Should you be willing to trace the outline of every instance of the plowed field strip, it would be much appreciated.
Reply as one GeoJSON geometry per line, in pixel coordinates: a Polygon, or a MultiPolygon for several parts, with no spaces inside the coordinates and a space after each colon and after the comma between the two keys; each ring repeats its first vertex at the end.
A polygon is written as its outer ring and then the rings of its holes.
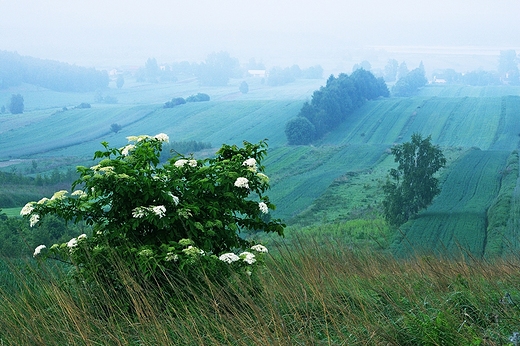
{"type": "Polygon", "coordinates": [[[457,161],[447,173],[446,178],[441,187],[441,193],[427,210],[419,214],[417,218],[403,226],[404,238],[396,246],[396,252],[400,254],[416,251],[422,252],[426,247],[431,251],[456,253],[461,249],[467,250],[474,254],[482,254],[484,251],[486,235],[486,212],[491,202],[498,192],[500,185],[500,171],[504,168],[509,152],[472,150],[457,161]]]}

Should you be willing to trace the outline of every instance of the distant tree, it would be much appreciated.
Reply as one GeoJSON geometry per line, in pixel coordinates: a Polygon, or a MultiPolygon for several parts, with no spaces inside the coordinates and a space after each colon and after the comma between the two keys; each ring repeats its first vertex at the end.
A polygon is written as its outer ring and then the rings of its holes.
{"type": "Polygon", "coordinates": [[[501,78],[505,81],[510,84],[516,85],[520,83],[519,74],[520,76],[518,65],[519,60],[515,50],[500,50],[500,55],[498,69],[501,78]]]}
{"type": "Polygon", "coordinates": [[[146,81],[152,83],[157,83],[160,72],[160,69],[155,58],[148,58],[145,64],[146,81]]]}
{"type": "Polygon", "coordinates": [[[314,139],[315,135],[315,127],[308,119],[304,117],[299,116],[287,122],[285,129],[285,133],[288,140],[288,145],[303,145],[311,143],[314,139]]]}
{"type": "Polygon", "coordinates": [[[462,76],[462,80],[465,84],[474,86],[478,86],[499,85],[500,83],[500,76],[495,72],[486,71],[480,70],[475,71],[471,71],[466,73],[462,76]]]}
{"type": "Polygon", "coordinates": [[[15,114],[22,114],[24,110],[24,99],[22,95],[20,94],[13,94],[11,97],[10,102],[8,109],[9,108],[10,113],[15,114]]]}
{"type": "Polygon", "coordinates": [[[186,100],[185,99],[181,97],[176,97],[178,98],[172,98],[172,100],[165,103],[163,107],[164,108],[172,108],[178,105],[185,104],[186,102],[186,100]]]}
{"type": "Polygon", "coordinates": [[[82,102],[84,103],[82,103],[79,105],[74,108],[83,109],[91,108],[91,105],[88,103],[82,102]]]}
{"type": "Polygon", "coordinates": [[[236,72],[239,66],[238,60],[230,57],[229,53],[223,51],[218,53],[212,53],[207,57],[205,62],[200,64],[197,72],[197,76],[200,84],[210,86],[226,86],[229,80],[236,72]]]}
{"type": "Polygon", "coordinates": [[[112,123],[110,128],[112,132],[117,133],[122,129],[122,126],[116,123],[112,123]]]}
{"type": "Polygon", "coordinates": [[[196,95],[192,95],[186,98],[185,102],[199,102],[210,101],[210,97],[208,94],[202,93],[197,93],[196,95]]]}
{"type": "Polygon", "coordinates": [[[392,82],[396,81],[397,74],[399,65],[397,60],[393,59],[389,59],[387,63],[384,68],[384,80],[387,82],[392,82]]]}
{"type": "Polygon", "coordinates": [[[264,64],[260,62],[256,62],[255,58],[251,58],[246,66],[247,70],[265,70],[266,68],[264,64]]]}
{"type": "Polygon", "coordinates": [[[291,70],[291,68],[286,68],[282,69],[281,67],[274,67],[269,70],[267,84],[271,86],[279,86],[287,84],[295,81],[295,79],[296,79],[291,70]]]}
{"type": "Polygon", "coordinates": [[[323,69],[321,65],[316,65],[308,68],[302,71],[302,78],[307,79],[319,79],[323,78],[323,69]]]}
{"type": "Polygon", "coordinates": [[[383,205],[385,218],[391,225],[398,226],[402,225],[421,210],[430,205],[433,199],[440,191],[438,184],[438,179],[434,176],[438,170],[445,166],[446,160],[440,148],[431,143],[431,135],[424,139],[419,133],[414,133],[411,138],[411,142],[408,142],[392,147],[391,151],[394,156],[394,160],[398,165],[397,169],[394,168],[389,171],[389,178],[383,187],[384,197],[383,205]]]}
{"type": "Polygon", "coordinates": [[[403,61],[399,66],[398,69],[397,74],[397,78],[398,80],[401,79],[406,76],[409,72],[406,62],[403,61]]]}
{"type": "Polygon", "coordinates": [[[116,82],[116,86],[119,90],[120,89],[123,87],[125,81],[123,75],[118,75],[116,82]]]}
{"type": "Polygon", "coordinates": [[[249,90],[249,87],[247,82],[246,81],[242,81],[239,87],[239,91],[243,94],[247,94],[249,90]]]}
{"type": "Polygon", "coordinates": [[[416,68],[408,73],[405,77],[399,79],[392,89],[393,94],[397,96],[409,96],[413,94],[421,87],[422,87],[429,82],[425,76],[424,69],[416,68]]]}

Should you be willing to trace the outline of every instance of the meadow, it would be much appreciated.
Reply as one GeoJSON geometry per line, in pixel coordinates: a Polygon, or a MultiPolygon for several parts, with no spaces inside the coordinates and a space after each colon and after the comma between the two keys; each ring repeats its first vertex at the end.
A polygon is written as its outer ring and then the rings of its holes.
{"type": "Polygon", "coordinates": [[[327,240],[299,234],[290,244],[272,241],[266,266],[253,281],[238,277],[227,285],[206,281],[207,289],[201,290],[182,277],[170,278],[170,282],[183,304],[176,303],[159,291],[142,286],[121,267],[120,272],[126,283],[123,287],[114,287],[101,290],[69,282],[67,268],[52,262],[37,265],[33,262],[0,262],[1,283],[0,290],[0,344],[8,345],[316,345],[516,345],[515,333],[519,332],[520,308],[520,282],[517,274],[520,263],[518,257],[490,262],[470,258],[445,260],[427,256],[398,260],[381,251],[363,250],[334,239],[327,240]],[[122,291],[130,297],[130,305],[118,299],[122,291]]]}
{"type": "MultiPolygon", "coordinates": [[[[169,282],[178,294],[173,300],[162,292],[140,284],[119,264],[125,285],[100,289],[70,280],[70,266],[51,261],[40,263],[31,258],[0,260],[0,345],[257,345],[520,345],[520,317],[519,262],[520,190],[518,162],[520,87],[426,86],[415,97],[379,99],[365,104],[340,126],[312,146],[286,146],[284,124],[297,114],[302,104],[325,81],[299,81],[283,87],[270,87],[251,79],[249,94],[238,93],[239,80],[223,88],[200,88],[193,79],[175,83],[143,84],[129,82],[121,89],[111,88],[104,92],[119,99],[116,105],[96,104],[92,94],[61,94],[26,86],[26,112],[18,116],[3,114],[0,119],[0,170],[33,176],[80,165],[92,165],[91,157],[102,141],[124,146],[128,135],[167,133],[173,141],[193,140],[211,143],[213,147],[268,138],[269,150],[264,162],[271,186],[268,195],[277,208],[272,214],[287,221],[286,238],[256,236],[270,248],[266,263],[254,281],[240,276],[223,285],[207,281],[205,291],[179,276],[169,282]],[[441,192],[431,206],[397,230],[390,228],[381,217],[381,187],[394,163],[389,149],[396,143],[406,142],[415,131],[432,138],[443,150],[449,164],[440,172],[441,192]],[[164,109],[161,105],[173,97],[186,97],[201,91],[211,96],[211,101],[164,109]],[[73,109],[80,102],[92,102],[91,109],[73,109]],[[113,134],[110,124],[119,123],[123,130],[113,134]],[[121,291],[129,300],[121,299],[121,291]]],[[[10,217],[19,213],[20,208],[1,207],[10,217]]],[[[211,150],[194,154],[196,158],[210,154],[211,150]]],[[[17,90],[0,93],[4,99],[17,90]]],[[[27,246],[28,258],[34,248],[27,246]]]]}
{"type": "MultiPolygon", "coordinates": [[[[264,163],[271,182],[270,198],[277,207],[272,215],[283,219],[290,225],[308,227],[347,222],[352,219],[380,219],[381,187],[394,163],[389,151],[393,144],[407,141],[414,132],[432,136],[432,142],[440,146],[448,157],[448,166],[441,173],[444,190],[429,209],[403,227],[394,247],[398,253],[404,250],[403,239],[412,244],[428,240],[426,247],[436,250],[440,247],[455,249],[458,240],[471,238],[471,251],[480,254],[485,252],[487,209],[497,196],[508,155],[519,146],[520,123],[518,119],[520,104],[520,88],[507,86],[478,87],[460,86],[425,86],[415,97],[401,98],[391,97],[368,102],[339,126],[314,145],[306,146],[287,146],[284,131],[285,123],[297,114],[304,101],[309,100],[313,90],[324,84],[325,80],[301,80],[282,87],[269,87],[259,79],[249,78],[250,92],[244,95],[237,90],[241,80],[234,80],[226,87],[200,87],[193,78],[171,83],[147,84],[128,81],[122,89],[110,88],[102,93],[118,98],[118,103],[109,105],[92,102],[92,109],[76,109],[70,105],[94,100],[95,94],[63,94],[22,86],[28,91],[26,111],[23,115],[2,115],[0,126],[0,154],[2,170],[28,174],[33,160],[39,165],[36,173],[45,174],[51,172],[60,162],[60,169],[72,168],[79,164],[92,165],[91,154],[101,148],[100,141],[108,141],[111,145],[124,146],[128,135],[165,132],[175,141],[192,140],[211,143],[217,149],[222,143],[239,144],[244,140],[255,142],[267,138],[270,150],[264,163]],[[210,102],[191,103],[165,109],[162,104],[174,97],[186,97],[199,92],[207,93],[211,98],[210,102]],[[463,194],[471,192],[471,203],[448,204],[453,188],[463,194]],[[469,159],[479,155],[487,158],[478,165],[469,159]],[[123,128],[115,134],[109,127],[115,122],[123,128]]],[[[5,98],[16,90],[3,91],[5,98]]],[[[208,155],[211,150],[193,155],[208,155]]]]}

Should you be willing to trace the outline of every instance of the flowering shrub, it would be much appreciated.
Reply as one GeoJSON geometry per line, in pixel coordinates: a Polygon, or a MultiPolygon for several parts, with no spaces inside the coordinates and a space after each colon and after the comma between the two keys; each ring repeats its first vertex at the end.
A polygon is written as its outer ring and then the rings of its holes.
{"type": "Polygon", "coordinates": [[[270,185],[261,162],[266,153],[267,144],[263,141],[258,144],[244,143],[243,147],[223,145],[214,158],[196,160],[191,157],[176,156],[163,165],[159,165],[159,158],[163,143],[169,141],[166,133],[153,136],[128,136],[129,144],[121,148],[110,148],[107,142],[102,143],[104,150],[94,153],[94,159],[100,159],[99,163],[91,167],[78,167],[79,179],[73,183],[71,193],[64,191],[57,192],[51,197],[28,203],[20,213],[29,220],[31,226],[35,226],[46,214],[55,214],[69,221],[83,221],[92,226],[92,235],[83,234],[63,244],[55,244],[48,248],[44,245],[37,246],[33,256],[40,258],[54,258],[72,263],[85,278],[95,274],[100,269],[109,270],[111,254],[115,254],[148,278],[160,272],[192,271],[197,268],[211,269],[215,275],[229,267],[244,269],[249,274],[267,250],[264,246],[252,244],[240,237],[239,233],[244,230],[261,230],[283,235],[284,224],[279,220],[270,220],[264,217],[274,206],[264,194],[270,185]]]}

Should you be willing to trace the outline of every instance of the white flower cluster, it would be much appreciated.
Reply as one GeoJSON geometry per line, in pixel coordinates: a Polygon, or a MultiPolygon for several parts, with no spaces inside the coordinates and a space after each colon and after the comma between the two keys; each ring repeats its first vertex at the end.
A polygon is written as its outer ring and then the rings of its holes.
{"type": "Polygon", "coordinates": [[[240,177],[238,178],[237,178],[234,184],[234,186],[241,188],[249,188],[248,182],[250,181],[246,178],[244,177],[240,177]]]}
{"type": "Polygon", "coordinates": [[[33,257],[35,257],[39,255],[44,248],[45,250],[46,246],[44,245],[40,245],[36,247],[34,251],[33,257]]]}
{"type": "Polygon", "coordinates": [[[175,167],[182,167],[186,165],[188,165],[191,167],[197,167],[197,161],[193,159],[188,160],[186,159],[178,159],[174,164],[175,167]]]}
{"type": "Polygon", "coordinates": [[[249,264],[252,264],[256,262],[256,259],[254,254],[250,252],[245,251],[245,252],[240,253],[239,256],[243,261],[249,264]]]}
{"type": "Polygon", "coordinates": [[[263,214],[267,214],[269,212],[267,204],[263,202],[258,203],[259,209],[263,214]]]}
{"type": "Polygon", "coordinates": [[[178,197],[174,195],[170,192],[168,192],[169,197],[171,198],[176,206],[179,204],[179,197],[178,197]]]}
{"type": "Polygon", "coordinates": [[[31,214],[32,213],[34,209],[33,204],[34,204],[33,202],[29,202],[24,206],[20,212],[21,217],[22,216],[26,216],[31,214]]]}
{"type": "Polygon", "coordinates": [[[220,256],[219,255],[219,260],[220,260],[226,263],[230,264],[239,260],[241,258],[234,253],[225,253],[220,256]]]}
{"type": "Polygon", "coordinates": [[[242,166],[247,166],[250,171],[255,172],[257,171],[257,165],[256,167],[257,162],[256,159],[252,158],[250,158],[246,160],[242,163],[242,166]]]}
{"type": "Polygon", "coordinates": [[[258,244],[251,247],[251,249],[255,251],[264,253],[268,253],[268,249],[264,246],[260,244],[258,244]]]}
{"type": "Polygon", "coordinates": [[[32,216],[31,214],[30,221],[30,227],[34,227],[35,224],[39,222],[40,218],[41,217],[37,214],[33,214],[32,216]]]}
{"type": "Polygon", "coordinates": [[[160,133],[156,135],[155,134],[154,138],[162,142],[169,142],[169,136],[164,133],[160,133]]]}
{"type": "Polygon", "coordinates": [[[181,251],[185,253],[186,254],[191,256],[200,255],[204,255],[205,252],[203,250],[196,247],[190,245],[186,248],[181,251]]]}
{"type": "Polygon", "coordinates": [[[164,205],[158,205],[160,206],[141,207],[137,207],[132,210],[132,216],[135,218],[141,218],[145,217],[148,213],[153,213],[161,218],[165,216],[166,214],[166,209],[164,205]]]}
{"type": "Polygon", "coordinates": [[[62,190],[55,192],[51,198],[51,200],[56,200],[63,199],[68,192],[65,190],[62,190]]]}
{"type": "Polygon", "coordinates": [[[135,145],[131,144],[130,144],[128,145],[127,145],[121,149],[121,154],[124,156],[128,156],[130,152],[131,151],[135,149],[135,145]]]}
{"type": "Polygon", "coordinates": [[[80,190],[76,190],[72,192],[71,196],[76,196],[80,198],[88,196],[87,195],[84,191],[80,190]]]}

